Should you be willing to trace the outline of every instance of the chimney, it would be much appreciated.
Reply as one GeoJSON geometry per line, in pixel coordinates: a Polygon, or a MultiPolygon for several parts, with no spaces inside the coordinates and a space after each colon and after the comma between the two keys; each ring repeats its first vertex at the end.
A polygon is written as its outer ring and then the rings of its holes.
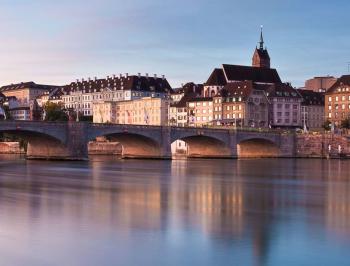
{"type": "Polygon", "coordinates": [[[146,75],[147,79],[149,76],[149,74],[147,72],[146,75]]]}
{"type": "Polygon", "coordinates": [[[107,80],[109,80],[109,78],[111,77],[107,76],[107,80]]]}
{"type": "Polygon", "coordinates": [[[165,75],[162,75],[162,79],[165,80],[165,75]]]}
{"type": "Polygon", "coordinates": [[[119,76],[121,80],[122,77],[122,74],[120,72],[119,76]]]}
{"type": "Polygon", "coordinates": [[[125,76],[128,77],[130,75],[127,73],[125,73],[125,76]]]}
{"type": "Polygon", "coordinates": [[[79,79],[76,79],[76,82],[79,83],[79,79]]]}
{"type": "Polygon", "coordinates": [[[114,75],[113,73],[113,79],[117,78],[116,77],[115,73],[114,75]]]}
{"type": "Polygon", "coordinates": [[[84,78],[82,78],[82,82],[84,82],[84,78]]]}
{"type": "Polygon", "coordinates": [[[154,78],[156,79],[157,78],[157,74],[154,74],[154,78]]]}
{"type": "Polygon", "coordinates": [[[94,80],[97,81],[97,77],[94,77],[94,80]]]}
{"type": "Polygon", "coordinates": [[[91,80],[91,78],[89,76],[88,79],[89,83],[91,80]]]}
{"type": "Polygon", "coordinates": [[[138,73],[138,77],[140,78],[141,77],[141,73],[138,73]]]}

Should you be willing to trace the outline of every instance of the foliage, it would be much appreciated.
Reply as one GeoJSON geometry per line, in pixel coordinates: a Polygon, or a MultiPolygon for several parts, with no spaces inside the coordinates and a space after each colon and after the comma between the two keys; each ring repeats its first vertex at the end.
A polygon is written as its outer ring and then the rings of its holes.
{"type": "Polygon", "coordinates": [[[350,123],[349,119],[343,119],[345,120],[341,121],[341,128],[349,129],[350,127],[350,123]]]}
{"type": "Polygon", "coordinates": [[[65,111],[62,104],[59,104],[51,102],[47,102],[44,106],[44,110],[45,114],[44,120],[49,121],[68,121],[68,116],[65,111]]]}
{"type": "Polygon", "coordinates": [[[331,128],[331,121],[327,120],[326,122],[325,120],[324,126],[323,126],[325,130],[330,130],[331,128]]]}

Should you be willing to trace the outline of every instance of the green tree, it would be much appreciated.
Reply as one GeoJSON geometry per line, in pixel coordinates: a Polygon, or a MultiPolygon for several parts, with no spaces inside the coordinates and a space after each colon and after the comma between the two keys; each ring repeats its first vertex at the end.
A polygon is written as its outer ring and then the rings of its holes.
{"type": "Polygon", "coordinates": [[[45,117],[45,121],[68,121],[68,116],[65,111],[63,107],[63,104],[59,104],[51,102],[47,102],[44,106],[45,117]]]}
{"type": "Polygon", "coordinates": [[[345,119],[341,121],[341,128],[349,129],[350,127],[350,123],[349,119],[345,119]]]}
{"type": "Polygon", "coordinates": [[[324,126],[323,126],[325,130],[330,130],[331,128],[331,122],[332,121],[328,120],[326,122],[325,120],[324,126]]]}

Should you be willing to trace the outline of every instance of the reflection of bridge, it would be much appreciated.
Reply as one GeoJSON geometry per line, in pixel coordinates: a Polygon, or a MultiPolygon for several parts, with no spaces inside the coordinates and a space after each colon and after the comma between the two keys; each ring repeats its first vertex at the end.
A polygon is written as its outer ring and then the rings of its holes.
{"type": "Polygon", "coordinates": [[[274,131],[268,132],[205,128],[194,128],[126,125],[79,123],[71,122],[67,123],[61,122],[1,121],[0,126],[0,132],[6,132],[26,139],[28,142],[27,157],[32,158],[61,159],[84,159],[88,157],[87,147],[88,142],[94,140],[100,136],[106,136],[111,140],[120,142],[123,148],[123,156],[134,158],[161,158],[166,159],[171,158],[171,143],[180,139],[185,141],[188,145],[188,157],[218,158],[257,157],[293,157],[295,148],[294,135],[274,131]]]}

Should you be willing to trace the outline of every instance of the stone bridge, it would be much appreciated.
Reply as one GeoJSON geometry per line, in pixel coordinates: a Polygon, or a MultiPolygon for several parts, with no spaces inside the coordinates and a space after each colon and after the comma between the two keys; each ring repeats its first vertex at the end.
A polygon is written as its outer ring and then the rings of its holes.
{"type": "Polygon", "coordinates": [[[88,142],[94,140],[98,137],[104,136],[113,141],[118,141],[123,147],[123,158],[148,158],[171,159],[171,143],[177,140],[184,140],[188,145],[188,157],[213,158],[263,157],[293,157],[295,153],[295,135],[274,131],[264,132],[244,130],[203,128],[156,126],[101,124],[97,124],[81,122],[54,122],[32,121],[0,121],[0,132],[5,132],[28,140],[27,157],[34,159],[62,159],[79,160],[88,158],[88,142]]]}

